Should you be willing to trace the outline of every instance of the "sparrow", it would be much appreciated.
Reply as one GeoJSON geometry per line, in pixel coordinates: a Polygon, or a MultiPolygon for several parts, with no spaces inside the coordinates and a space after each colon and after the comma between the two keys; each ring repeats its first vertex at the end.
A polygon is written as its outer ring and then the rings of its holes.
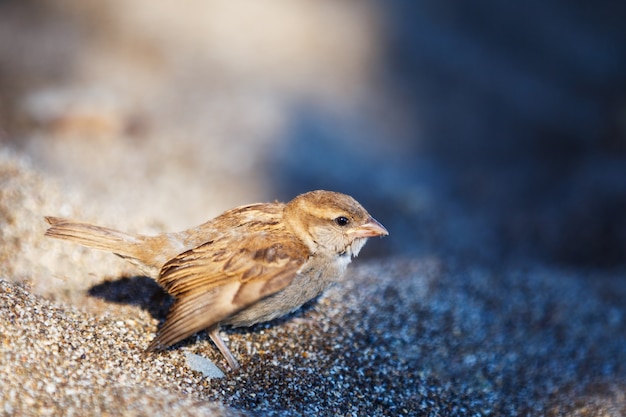
{"type": "Polygon", "coordinates": [[[148,347],[149,352],[162,350],[204,329],[226,360],[232,370],[240,366],[219,335],[220,326],[245,327],[272,320],[294,311],[318,296],[330,285],[342,277],[352,258],[357,256],[369,237],[387,236],[389,232],[352,197],[336,192],[317,190],[299,195],[287,203],[260,203],[236,207],[201,225],[184,231],[150,236],[127,233],[83,222],[54,217],[44,217],[50,225],[45,236],[71,241],[84,246],[112,252],[140,267],[175,298],[164,323],[148,347]]]}

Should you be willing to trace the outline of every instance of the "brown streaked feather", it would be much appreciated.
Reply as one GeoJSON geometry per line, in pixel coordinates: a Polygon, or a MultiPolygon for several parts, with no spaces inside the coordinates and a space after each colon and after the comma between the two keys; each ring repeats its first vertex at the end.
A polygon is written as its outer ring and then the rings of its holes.
{"type": "Polygon", "coordinates": [[[204,291],[220,286],[234,279],[238,281],[252,281],[257,279],[270,280],[275,276],[282,273],[283,269],[295,272],[306,260],[308,256],[308,249],[297,239],[282,231],[276,231],[276,233],[259,232],[241,236],[238,240],[228,236],[204,244],[180,254],[169,261],[162,268],[158,281],[170,294],[176,296],[200,289],[204,291]]]}
{"type": "Polygon", "coordinates": [[[223,298],[229,294],[234,295],[239,287],[238,283],[233,282],[216,289],[197,293],[186,297],[177,299],[170,311],[165,323],[159,331],[157,337],[152,341],[147,349],[149,351],[154,351],[163,349],[199,331],[212,326],[229,315],[230,309],[229,303],[223,302],[223,298]]]}
{"type": "Polygon", "coordinates": [[[212,327],[247,306],[286,287],[292,280],[309,256],[308,250],[300,241],[285,233],[268,234],[262,231],[244,236],[236,242],[237,246],[233,247],[233,238],[226,238],[209,242],[181,254],[166,263],[163,267],[158,281],[176,300],[163,326],[148,350],[158,350],[175,343],[203,329],[212,327]]]}

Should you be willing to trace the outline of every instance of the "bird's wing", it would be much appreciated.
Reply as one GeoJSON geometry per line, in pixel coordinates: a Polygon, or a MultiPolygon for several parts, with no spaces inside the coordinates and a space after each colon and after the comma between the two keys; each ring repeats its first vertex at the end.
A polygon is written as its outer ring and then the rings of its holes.
{"type": "Polygon", "coordinates": [[[249,305],[286,287],[291,281],[308,257],[308,250],[303,243],[284,233],[270,234],[266,232],[257,232],[238,239],[228,237],[209,242],[178,255],[163,266],[158,281],[176,300],[169,313],[165,323],[147,350],[157,350],[165,348],[203,329],[211,327],[249,305]]]}

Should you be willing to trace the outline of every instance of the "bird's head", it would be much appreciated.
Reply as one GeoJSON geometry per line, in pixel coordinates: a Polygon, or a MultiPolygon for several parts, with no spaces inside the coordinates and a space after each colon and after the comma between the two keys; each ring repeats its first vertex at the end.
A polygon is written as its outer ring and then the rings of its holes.
{"type": "Polygon", "coordinates": [[[299,195],[288,203],[285,208],[285,220],[296,235],[306,243],[313,253],[321,251],[327,251],[333,254],[357,256],[368,238],[388,235],[388,231],[377,221],[353,198],[347,195],[335,192],[318,190],[299,195]]]}

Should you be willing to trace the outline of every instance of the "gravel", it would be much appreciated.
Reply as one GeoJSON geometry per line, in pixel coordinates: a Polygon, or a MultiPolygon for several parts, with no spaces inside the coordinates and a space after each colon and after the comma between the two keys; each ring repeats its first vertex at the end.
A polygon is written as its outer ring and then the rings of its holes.
{"type": "Polygon", "coordinates": [[[425,258],[414,260],[369,261],[356,264],[343,282],[293,316],[247,330],[225,330],[224,335],[243,368],[232,373],[202,332],[162,354],[143,354],[159,322],[148,311],[149,295],[132,305],[110,303],[104,313],[95,315],[30,294],[27,287],[0,280],[0,368],[4,377],[0,399],[5,415],[222,415],[432,415],[620,415],[626,412],[623,390],[626,383],[626,317],[620,294],[624,294],[623,284],[609,276],[581,277],[567,271],[547,268],[510,269],[496,273],[477,267],[450,267],[451,262],[425,258]],[[209,359],[227,372],[224,378],[212,379],[192,370],[187,360],[190,354],[209,359]]]}

